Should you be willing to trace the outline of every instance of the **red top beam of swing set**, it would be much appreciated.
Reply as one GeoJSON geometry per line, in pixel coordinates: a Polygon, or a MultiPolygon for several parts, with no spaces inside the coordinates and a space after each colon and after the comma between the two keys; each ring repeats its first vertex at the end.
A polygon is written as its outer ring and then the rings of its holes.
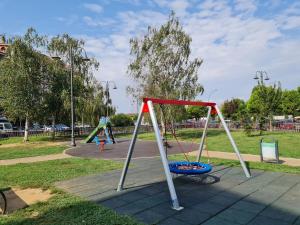
{"type": "Polygon", "coordinates": [[[148,106],[147,101],[152,101],[152,103],[157,104],[161,104],[178,105],[186,105],[203,106],[208,106],[212,107],[211,115],[217,114],[216,109],[215,110],[216,103],[212,102],[205,102],[195,101],[177,100],[164,99],[148,98],[143,98],[143,102],[145,103],[143,108],[143,112],[145,113],[149,112],[149,110],[148,106]]]}
{"type": "Polygon", "coordinates": [[[164,99],[148,98],[143,98],[143,102],[146,103],[148,102],[146,101],[152,101],[152,103],[157,104],[162,104],[179,105],[186,105],[203,106],[209,106],[213,107],[217,104],[213,102],[205,102],[195,101],[177,100],[164,99]]]}

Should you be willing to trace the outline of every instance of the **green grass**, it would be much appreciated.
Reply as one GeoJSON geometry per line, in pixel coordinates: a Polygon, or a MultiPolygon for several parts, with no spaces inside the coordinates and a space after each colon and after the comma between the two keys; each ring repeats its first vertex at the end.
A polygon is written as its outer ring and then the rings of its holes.
{"type": "Polygon", "coordinates": [[[0,187],[17,186],[22,188],[33,187],[49,188],[53,183],[57,181],[66,180],[71,178],[94,173],[104,172],[115,169],[120,169],[123,165],[120,163],[108,160],[85,159],[75,158],[66,159],[56,160],[26,164],[20,164],[5,166],[0,166],[0,187]]]}
{"type": "Polygon", "coordinates": [[[19,164],[7,166],[0,166],[0,187],[5,187],[36,188],[51,189],[55,195],[46,202],[37,203],[25,209],[19,210],[7,216],[0,217],[0,224],[14,225],[49,224],[53,225],[70,224],[139,224],[129,217],[118,215],[111,210],[58,190],[54,186],[54,182],[65,180],[84,175],[91,174],[100,173],[115,169],[120,169],[123,163],[107,160],[85,159],[73,158],[66,159],[26,164],[19,164]]]}
{"type": "MultiPolygon", "coordinates": [[[[251,162],[246,162],[247,166],[249,166],[250,170],[253,169],[265,170],[267,171],[280,172],[296,174],[300,174],[300,167],[295,167],[271,163],[251,162]]],[[[204,163],[208,163],[208,162],[215,166],[222,165],[230,167],[241,167],[240,162],[237,160],[230,160],[224,159],[212,158],[202,157],[201,160],[204,163]]],[[[180,161],[185,161],[185,157],[181,154],[177,154],[175,155],[171,155],[169,156],[169,160],[180,161]]],[[[197,157],[189,157],[191,161],[195,161],[197,157]]]]}
{"type": "MultiPolygon", "coordinates": [[[[70,136],[56,136],[54,140],[53,140],[51,136],[29,136],[29,141],[30,143],[35,142],[57,142],[66,141],[70,141],[70,136]]],[[[0,145],[11,144],[23,143],[23,137],[10,137],[8,138],[1,138],[0,141],[0,145]]],[[[86,137],[86,135],[82,135],[80,136],[75,138],[77,139],[81,139],[86,137]]]]}
{"type": "MultiPolygon", "coordinates": [[[[300,158],[300,133],[284,132],[265,132],[262,136],[254,135],[249,137],[245,135],[243,131],[231,131],[232,135],[241,153],[245,153],[259,155],[260,153],[259,143],[261,138],[265,138],[267,140],[271,140],[272,136],[273,137],[278,140],[279,146],[279,156],[285,157],[300,158]]],[[[207,137],[207,147],[209,150],[216,151],[233,152],[230,142],[224,130],[209,130],[207,137]]],[[[202,134],[202,130],[198,129],[185,129],[179,130],[176,133],[179,139],[183,141],[191,141],[199,143],[202,134]]],[[[143,133],[138,136],[139,139],[148,140],[154,140],[154,133],[143,133]]],[[[171,135],[168,135],[168,139],[172,139],[171,135]]],[[[132,135],[126,135],[122,137],[128,137],[132,135]]],[[[195,144],[195,150],[197,147],[195,144]]]]}
{"type": "Polygon", "coordinates": [[[0,159],[2,160],[9,159],[13,159],[27,157],[37,156],[55,154],[63,152],[63,150],[67,148],[68,147],[63,145],[51,146],[42,146],[24,145],[20,145],[22,146],[12,147],[1,147],[0,150],[0,159]]]}

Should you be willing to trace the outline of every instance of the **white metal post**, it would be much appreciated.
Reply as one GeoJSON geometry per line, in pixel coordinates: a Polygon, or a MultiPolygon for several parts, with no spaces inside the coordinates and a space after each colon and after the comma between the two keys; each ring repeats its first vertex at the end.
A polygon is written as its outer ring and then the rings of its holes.
{"type": "Polygon", "coordinates": [[[123,170],[122,173],[117,189],[117,191],[121,191],[123,188],[123,187],[128,169],[131,159],[136,141],[139,127],[141,123],[143,117],[143,113],[144,103],[143,104],[142,102],[141,107],[138,117],[133,135],[129,148],[126,160],[124,164],[123,170]]]}
{"type": "Polygon", "coordinates": [[[175,189],[171,174],[169,168],[168,161],[166,157],[160,132],[155,113],[153,106],[152,101],[148,101],[147,103],[149,110],[150,116],[152,121],[153,129],[154,129],[157,142],[161,158],[166,177],[169,190],[172,202],[172,205],[173,209],[177,210],[181,210],[184,208],[180,206],[179,203],[175,189]]]}
{"type": "Polygon", "coordinates": [[[224,119],[222,114],[217,105],[215,105],[215,108],[221,121],[224,128],[230,141],[233,148],[240,162],[245,174],[247,178],[251,177],[251,176],[242,157],[235,143],[234,139],[233,139],[229,130],[224,119]]]}
{"type": "Polygon", "coordinates": [[[208,111],[206,119],[205,125],[202,136],[199,148],[199,150],[197,158],[197,162],[199,162],[202,154],[204,143],[206,136],[209,122],[211,115],[211,108],[209,105],[208,110],[208,111]]]}

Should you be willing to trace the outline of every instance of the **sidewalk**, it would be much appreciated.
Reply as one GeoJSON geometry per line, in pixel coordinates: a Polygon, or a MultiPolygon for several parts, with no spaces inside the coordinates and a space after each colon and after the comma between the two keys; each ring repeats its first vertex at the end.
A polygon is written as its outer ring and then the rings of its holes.
{"type": "Polygon", "coordinates": [[[41,156],[29,157],[13,159],[4,160],[0,160],[0,165],[12,165],[20,163],[29,163],[45,161],[54,160],[69,158],[73,157],[72,156],[62,153],[58,153],[60,154],[54,154],[41,156]]]}
{"type": "MultiPolygon", "coordinates": [[[[209,157],[216,158],[228,159],[233,160],[237,160],[237,157],[235,153],[228,152],[212,151],[208,151],[208,153],[209,157]]],[[[279,157],[281,164],[291,166],[297,167],[300,166],[300,159],[293,158],[279,157]]],[[[258,155],[245,154],[241,154],[244,160],[247,161],[256,162],[260,162],[260,156],[258,155]]],[[[194,151],[188,154],[192,156],[197,156],[198,152],[199,151],[194,151]]],[[[204,150],[202,154],[202,156],[207,157],[207,154],[205,150],[204,150]]]]}

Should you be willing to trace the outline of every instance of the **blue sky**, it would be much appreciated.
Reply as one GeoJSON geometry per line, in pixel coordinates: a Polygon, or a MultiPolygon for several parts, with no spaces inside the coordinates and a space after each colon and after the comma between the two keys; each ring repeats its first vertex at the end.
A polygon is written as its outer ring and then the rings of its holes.
{"type": "Polygon", "coordinates": [[[88,1],[78,0],[0,0],[0,34],[12,35],[23,34],[30,25],[37,29],[39,33],[51,36],[65,32],[85,40],[88,54],[97,58],[100,62],[101,68],[95,74],[98,80],[113,80],[117,83],[118,89],[112,91],[113,102],[117,107],[118,112],[136,112],[136,106],[126,94],[125,87],[132,82],[126,75],[127,67],[130,60],[129,53],[129,39],[133,37],[142,37],[146,31],[148,25],[159,26],[167,20],[170,11],[174,10],[179,18],[185,30],[192,38],[192,57],[199,57],[205,60],[199,70],[199,82],[204,85],[205,93],[198,97],[203,100],[211,100],[220,103],[226,99],[237,97],[247,99],[255,82],[252,78],[257,70],[265,70],[271,78],[270,83],[280,81],[283,88],[290,89],[300,86],[300,1],[296,0],[158,0],[92,0],[88,1]]]}

